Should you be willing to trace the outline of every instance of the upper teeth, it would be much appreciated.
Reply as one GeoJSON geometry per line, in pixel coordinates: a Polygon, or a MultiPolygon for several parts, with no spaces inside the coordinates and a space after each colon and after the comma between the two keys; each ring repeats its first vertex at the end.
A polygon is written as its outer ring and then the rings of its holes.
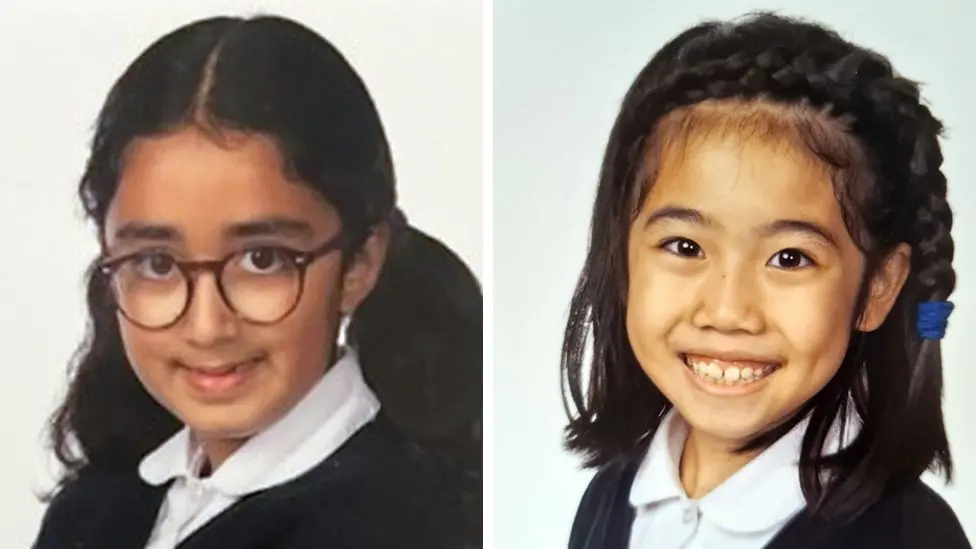
{"type": "Polygon", "coordinates": [[[689,357],[687,361],[695,373],[701,377],[717,381],[730,382],[745,382],[758,380],[772,372],[775,366],[771,364],[763,366],[750,367],[728,366],[724,368],[716,361],[707,361],[698,359],[694,359],[689,357]]]}

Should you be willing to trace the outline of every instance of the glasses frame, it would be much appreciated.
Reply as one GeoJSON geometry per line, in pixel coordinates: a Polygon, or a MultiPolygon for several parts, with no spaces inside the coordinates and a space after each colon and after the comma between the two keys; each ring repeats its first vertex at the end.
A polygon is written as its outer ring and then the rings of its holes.
{"type": "Polygon", "coordinates": [[[156,331],[166,330],[180,322],[189,310],[196,292],[197,273],[209,273],[213,276],[219,293],[224,305],[240,319],[250,324],[265,326],[277,324],[293,313],[304,296],[307,269],[317,260],[343,248],[346,240],[343,233],[338,233],[320,245],[310,250],[298,250],[282,246],[264,246],[264,248],[273,248],[285,254],[294,264],[298,272],[298,292],[292,305],[276,319],[271,321],[256,321],[241,314],[228,298],[222,277],[223,272],[230,260],[241,253],[240,251],[229,254],[218,260],[190,260],[184,261],[174,260],[174,264],[186,281],[187,287],[186,297],[182,308],[172,321],[161,325],[146,325],[132,318],[121,305],[115,286],[111,281],[118,269],[129,260],[145,254],[145,251],[129,253],[122,256],[101,261],[97,266],[97,270],[108,279],[110,292],[114,307],[131,323],[145,330],[156,331]]]}

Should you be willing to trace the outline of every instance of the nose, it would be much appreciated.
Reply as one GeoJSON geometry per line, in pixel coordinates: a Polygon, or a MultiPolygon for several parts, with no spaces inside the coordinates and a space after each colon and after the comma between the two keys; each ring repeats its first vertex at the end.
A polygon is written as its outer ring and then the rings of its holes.
{"type": "Polygon", "coordinates": [[[728,265],[724,266],[716,265],[705,276],[699,292],[692,320],[693,324],[699,329],[730,333],[760,334],[765,328],[765,321],[762,313],[760,289],[756,274],[746,266],[728,265]]]}
{"type": "Polygon", "coordinates": [[[185,336],[188,342],[195,347],[208,348],[234,338],[238,332],[238,323],[236,315],[229,308],[222,297],[215,278],[211,273],[202,273],[196,278],[189,306],[183,321],[185,336]]]}

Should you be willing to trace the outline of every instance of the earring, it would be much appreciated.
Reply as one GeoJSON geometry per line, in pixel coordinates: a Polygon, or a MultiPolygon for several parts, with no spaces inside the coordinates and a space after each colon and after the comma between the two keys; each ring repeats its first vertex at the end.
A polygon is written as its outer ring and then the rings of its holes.
{"type": "Polygon", "coordinates": [[[337,343],[341,346],[346,344],[347,339],[347,333],[351,320],[352,314],[343,312],[339,323],[337,338],[337,343]]]}

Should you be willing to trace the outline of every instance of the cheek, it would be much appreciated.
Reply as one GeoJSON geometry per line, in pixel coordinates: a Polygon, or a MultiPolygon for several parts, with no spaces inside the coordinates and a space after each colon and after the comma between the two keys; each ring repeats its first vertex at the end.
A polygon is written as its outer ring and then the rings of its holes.
{"type": "Polygon", "coordinates": [[[853,312],[857,290],[855,285],[843,283],[830,283],[799,290],[777,292],[779,296],[768,301],[767,308],[770,317],[775,319],[774,327],[786,341],[795,361],[807,364],[807,368],[825,370],[825,374],[833,375],[844,356],[849,340],[853,323],[853,312]]]}
{"type": "Polygon", "coordinates": [[[165,402],[161,389],[167,381],[171,373],[173,354],[171,350],[174,346],[173,336],[164,331],[158,332],[147,331],[131,326],[121,316],[119,320],[120,332],[125,354],[135,374],[147,391],[159,401],[165,402]]]}
{"type": "Polygon", "coordinates": [[[626,303],[626,327],[629,341],[639,362],[646,367],[658,361],[644,360],[667,349],[667,340],[670,333],[680,322],[687,305],[683,300],[691,293],[688,288],[688,281],[658,269],[654,269],[649,262],[638,254],[631,260],[628,276],[628,291],[626,303]]]}
{"type": "Polygon", "coordinates": [[[264,342],[276,357],[279,364],[287,364],[289,368],[301,371],[300,378],[306,373],[315,376],[321,373],[326,355],[332,352],[337,328],[340,319],[339,306],[341,297],[338,275],[310,269],[304,293],[298,307],[285,319],[279,324],[271,327],[265,338],[264,342]]]}

